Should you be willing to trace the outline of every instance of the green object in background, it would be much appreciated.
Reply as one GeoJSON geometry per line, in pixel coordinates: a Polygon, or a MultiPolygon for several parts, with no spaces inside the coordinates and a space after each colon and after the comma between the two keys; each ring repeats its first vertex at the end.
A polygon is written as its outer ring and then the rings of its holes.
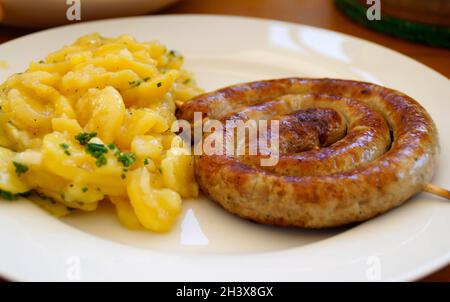
{"type": "Polygon", "coordinates": [[[355,0],[335,0],[336,5],[340,11],[352,19],[366,26],[381,32],[415,42],[446,48],[450,48],[450,27],[414,22],[391,16],[382,12],[381,15],[381,20],[374,20],[372,21],[368,19],[366,13],[369,6],[363,4],[355,0]]]}

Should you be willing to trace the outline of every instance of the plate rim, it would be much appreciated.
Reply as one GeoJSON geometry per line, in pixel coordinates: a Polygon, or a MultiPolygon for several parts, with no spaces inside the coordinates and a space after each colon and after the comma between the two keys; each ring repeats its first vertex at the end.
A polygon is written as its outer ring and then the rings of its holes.
{"type": "MultiPolygon", "coordinates": [[[[103,22],[125,22],[129,20],[150,19],[161,19],[200,18],[221,18],[231,20],[235,19],[246,20],[255,20],[266,23],[269,22],[277,22],[285,24],[291,27],[303,27],[326,32],[330,34],[343,36],[346,39],[356,40],[360,43],[368,43],[371,47],[375,47],[404,58],[404,59],[411,60],[429,72],[433,72],[437,76],[448,80],[448,78],[442,74],[428,66],[402,53],[371,41],[360,38],[349,34],[331,30],[304,24],[266,18],[227,15],[213,14],[171,14],[169,15],[157,15],[104,19],[59,26],[38,31],[13,39],[4,43],[0,44],[0,48],[19,41],[28,39],[32,36],[50,32],[63,30],[68,27],[72,27],[90,25],[103,22]]],[[[419,267],[406,271],[399,275],[394,279],[411,281],[422,277],[446,265],[450,262],[450,250],[446,254],[428,264],[423,264],[419,267]]],[[[16,279],[13,274],[9,274],[2,271],[0,274],[11,280],[16,279]]],[[[96,240],[100,239],[105,240],[96,236],[96,240]]]]}

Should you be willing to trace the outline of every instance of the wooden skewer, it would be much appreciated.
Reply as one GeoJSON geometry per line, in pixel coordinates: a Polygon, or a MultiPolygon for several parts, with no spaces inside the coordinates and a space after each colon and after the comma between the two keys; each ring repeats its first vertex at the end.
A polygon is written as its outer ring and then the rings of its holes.
{"type": "Polygon", "coordinates": [[[450,199],[450,191],[447,190],[443,188],[441,188],[432,184],[425,184],[423,191],[448,199],[450,199]]]}

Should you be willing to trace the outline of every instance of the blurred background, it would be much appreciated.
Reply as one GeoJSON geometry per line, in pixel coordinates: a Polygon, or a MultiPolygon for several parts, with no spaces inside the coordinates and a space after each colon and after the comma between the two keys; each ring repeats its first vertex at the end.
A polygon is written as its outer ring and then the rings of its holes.
{"type": "MultiPolygon", "coordinates": [[[[0,0],[0,43],[46,28],[64,24],[82,22],[96,19],[140,15],[163,14],[219,14],[248,16],[273,19],[310,25],[353,35],[380,44],[409,56],[436,70],[448,78],[450,77],[450,0],[279,0],[111,0],[0,0]],[[379,8],[381,20],[369,20],[367,14],[369,8],[375,19],[379,8]],[[76,9],[78,4],[81,11],[81,20],[77,20],[76,9]],[[71,19],[67,17],[69,7],[74,8],[70,11],[71,19]]],[[[450,281],[450,265],[448,267],[424,279],[424,281],[450,281]]]]}
{"type": "Polygon", "coordinates": [[[97,19],[139,15],[162,14],[220,14],[249,16],[274,19],[311,25],[345,33],[378,43],[408,55],[438,71],[450,78],[450,0],[255,0],[92,0],[0,0],[0,43],[40,29],[71,23],[82,22],[97,19]],[[68,20],[66,15],[68,7],[79,5],[81,12],[81,20],[68,20]],[[375,8],[377,4],[381,11],[381,20],[369,20],[366,13],[370,7],[375,8]]]}

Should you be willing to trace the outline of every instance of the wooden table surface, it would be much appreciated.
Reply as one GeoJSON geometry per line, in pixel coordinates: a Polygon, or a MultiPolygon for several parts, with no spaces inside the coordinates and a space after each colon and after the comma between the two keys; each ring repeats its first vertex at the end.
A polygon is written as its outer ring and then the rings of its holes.
{"type": "MultiPolygon", "coordinates": [[[[436,70],[450,79],[450,50],[431,47],[412,43],[378,33],[354,23],[339,13],[335,7],[332,0],[181,0],[180,2],[160,12],[162,14],[176,14],[189,13],[239,15],[274,19],[310,25],[328,29],[356,36],[385,46],[400,52],[415,59],[436,70]]],[[[36,30],[7,27],[0,25],[0,43],[32,32],[36,30]]],[[[445,281],[450,282],[450,265],[445,268],[421,280],[422,281],[445,281]]]]}

